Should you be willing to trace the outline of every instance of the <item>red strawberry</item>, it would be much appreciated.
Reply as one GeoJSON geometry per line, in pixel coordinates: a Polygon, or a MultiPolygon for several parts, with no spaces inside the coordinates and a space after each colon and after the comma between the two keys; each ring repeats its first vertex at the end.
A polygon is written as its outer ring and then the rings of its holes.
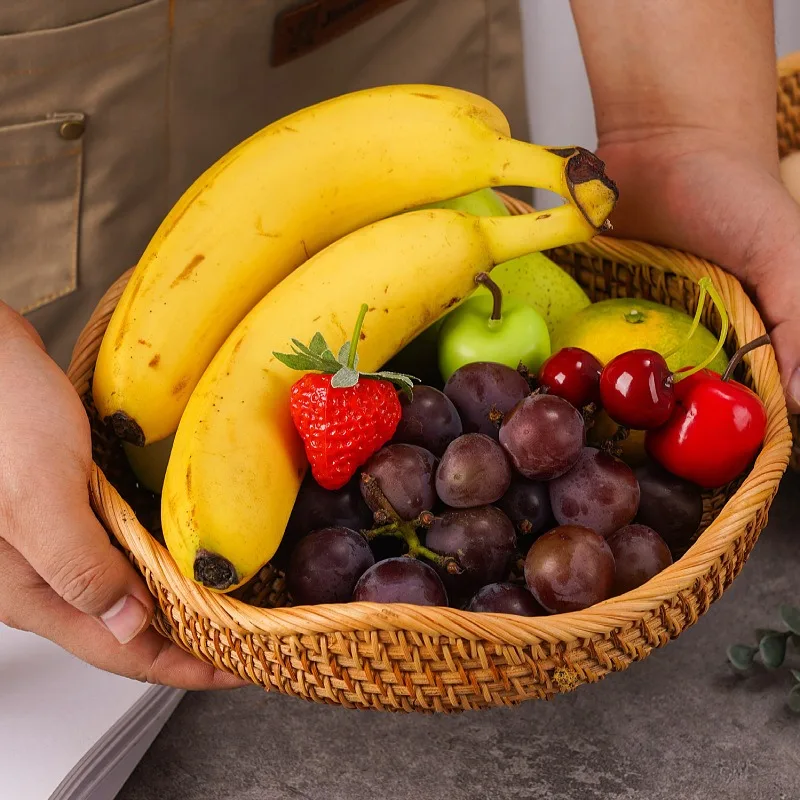
{"type": "Polygon", "coordinates": [[[319,373],[305,375],[292,386],[290,397],[291,418],[303,442],[314,480],[322,487],[331,490],[342,488],[366,460],[392,438],[401,417],[401,408],[394,382],[410,393],[413,380],[408,376],[385,372],[360,374],[357,370],[358,360],[356,349],[367,307],[362,305],[353,338],[343,345],[336,359],[320,333],[315,334],[309,346],[292,339],[294,354],[274,354],[281,362],[294,369],[319,373]]]}

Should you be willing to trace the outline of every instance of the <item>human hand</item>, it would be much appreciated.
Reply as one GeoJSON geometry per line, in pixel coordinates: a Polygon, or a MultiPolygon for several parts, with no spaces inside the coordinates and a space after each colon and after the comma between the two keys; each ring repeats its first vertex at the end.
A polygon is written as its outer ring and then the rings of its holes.
{"type": "Polygon", "coordinates": [[[146,587],[124,555],[114,547],[89,506],[88,483],[91,465],[90,429],[84,409],[70,382],[45,352],[42,341],[31,325],[0,301],[0,540],[0,621],[14,628],[30,631],[51,640],[83,660],[102,669],[139,680],[190,689],[226,688],[242,685],[241,680],[197,660],[149,627],[154,604],[146,587]]]}
{"type": "Polygon", "coordinates": [[[665,129],[640,132],[618,131],[601,138],[596,153],[606,162],[608,174],[619,184],[620,200],[611,218],[616,235],[681,249],[711,260],[737,277],[751,294],[771,336],[776,353],[790,413],[800,413],[800,207],[780,182],[777,161],[767,150],[763,156],[720,133],[701,129],[665,129]]]}

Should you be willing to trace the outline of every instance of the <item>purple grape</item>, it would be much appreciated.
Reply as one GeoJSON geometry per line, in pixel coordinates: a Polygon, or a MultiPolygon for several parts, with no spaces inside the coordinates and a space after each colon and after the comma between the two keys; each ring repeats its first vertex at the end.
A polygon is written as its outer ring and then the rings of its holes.
{"type": "Polygon", "coordinates": [[[568,471],[577,461],[585,442],[585,425],[582,415],[565,400],[554,395],[533,394],[518,403],[504,419],[499,435],[499,441],[509,455],[518,472],[529,479],[543,481],[559,477],[568,471]]]}
{"type": "Polygon", "coordinates": [[[621,460],[592,447],[585,447],[574,467],[564,475],[550,482],[549,491],[553,514],[560,525],[576,525],[590,528],[602,536],[607,537],[633,520],[638,508],[640,492],[638,483],[631,468],[621,460]]]}
{"type": "Polygon", "coordinates": [[[275,566],[284,567],[298,541],[310,532],[329,527],[342,527],[357,530],[364,530],[373,526],[373,518],[372,513],[362,499],[359,478],[354,478],[342,488],[334,491],[327,490],[316,483],[309,473],[301,485],[282,540],[278,550],[271,561],[275,566]]]}
{"type": "Polygon", "coordinates": [[[391,603],[406,603],[428,606],[448,606],[448,600],[445,588],[434,568],[416,559],[402,556],[381,561],[367,569],[356,584],[352,597],[353,601],[362,602],[391,603]]]}
{"type": "Polygon", "coordinates": [[[556,523],[551,510],[548,488],[545,483],[530,480],[515,474],[506,493],[496,504],[511,520],[520,535],[530,535],[537,536],[554,527],[556,523]]]}
{"type": "Polygon", "coordinates": [[[286,574],[287,587],[295,605],[348,602],[360,577],[374,562],[373,555],[365,538],[355,531],[341,527],[334,527],[312,532],[300,540],[292,552],[286,574]]]}
{"type": "Polygon", "coordinates": [[[703,513],[703,497],[699,487],[671,474],[659,465],[651,461],[646,463],[634,471],[640,487],[641,496],[635,522],[645,525],[653,529],[663,538],[674,554],[681,552],[687,548],[700,525],[703,513]]]}
{"type": "Polygon", "coordinates": [[[467,610],[475,612],[503,613],[524,616],[540,616],[546,614],[545,611],[526,588],[510,583],[493,583],[483,587],[475,594],[468,605],[467,610]]]}
{"type": "Polygon", "coordinates": [[[426,535],[426,546],[438,554],[454,556],[463,570],[460,574],[454,575],[440,569],[440,573],[451,599],[471,596],[479,588],[487,584],[505,580],[508,576],[515,550],[516,537],[513,525],[505,514],[493,505],[477,508],[450,510],[436,518],[426,535]]]}
{"type": "Polygon", "coordinates": [[[393,437],[393,442],[417,445],[426,449],[440,458],[450,442],[462,434],[462,422],[452,401],[442,392],[435,388],[423,385],[413,388],[413,397],[410,401],[405,394],[401,395],[402,416],[393,437]]]}
{"type": "Polygon", "coordinates": [[[503,450],[497,442],[484,434],[472,433],[462,435],[448,446],[436,471],[435,483],[436,493],[446,505],[456,508],[467,508],[491,504],[502,497],[510,485],[512,475],[510,465],[503,450]]]}
{"type": "MultiPolygon", "coordinates": [[[[392,444],[382,448],[370,457],[363,467],[363,472],[375,478],[379,487],[400,518],[404,520],[414,520],[423,510],[430,510],[437,499],[434,486],[437,459],[433,454],[423,448],[408,444],[392,444]]],[[[362,485],[362,493],[366,492],[362,485]]]]}
{"type": "Polygon", "coordinates": [[[588,528],[572,525],[556,527],[535,541],[528,552],[525,563],[525,578],[528,588],[543,608],[550,613],[561,613],[583,609],[609,598],[612,593],[615,575],[615,562],[611,549],[603,537],[588,528]]]}
{"type": "Polygon", "coordinates": [[[500,421],[516,404],[530,393],[529,385],[519,372],[505,365],[492,362],[477,362],[463,365],[451,375],[444,387],[444,393],[454,404],[461,418],[464,432],[478,432],[497,439],[500,421]]]}
{"type": "Polygon", "coordinates": [[[616,568],[614,594],[618,595],[639,587],[674,562],[668,546],[654,529],[638,524],[632,524],[621,528],[606,540],[615,558],[616,568]]]}

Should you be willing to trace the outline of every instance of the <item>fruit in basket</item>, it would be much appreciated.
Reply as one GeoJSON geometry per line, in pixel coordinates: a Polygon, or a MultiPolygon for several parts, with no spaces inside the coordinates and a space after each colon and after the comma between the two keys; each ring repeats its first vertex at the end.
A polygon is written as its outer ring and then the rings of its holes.
{"type": "Polygon", "coordinates": [[[436,518],[426,534],[426,544],[434,553],[455,556],[461,569],[456,575],[446,570],[440,571],[450,599],[468,598],[478,589],[487,584],[505,580],[508,575],[515,551],[516,537],[514,527],[506,515],[496,507],[488,505],[484,507],[448,510],[436,518]]]}
{"type": "Polygon", "coordinates": [[[564,399],[553,395],[533,394],[520,401],[503,420],[498,439],[518,472],[531,480],[550,480],[564,474],[575,464],[581,453],[585,439],[584,421],[580,413],[564,399]]]}
{"type": "Polygon", "coordinates": [[[688,545],[700,526],[703,514],[703,499],[701,490],[697,485],[673,475],[652,460],[648,460],[634,471],[640,488],[640,500],[635,522],[655,529],[674,553],[681,551],[688,545]]]}
{"type": "Polygon", "coordinates": [[[442,455],[449,443],[462,434],[463,428],[457,409],[449,398],[441,391],[433,387],[421,385],[415,387],[412,396],[401,395],[400,400],[402,412],[401,417],[392,440],[394,442],[412,444],[425,448],[438,457],[442,455]]]}
{"type": "MultiPolygon", "coordinates": [[[[230,150],[193,183],[175,204],[149,242],[113,314],[99,352],[93,383],[93,398],[101,418],[109,421],[119,437],[136,445],[150,444],[173,433],[196,386],[218,351],[251,309],[298,266],[342,237],[390,214],[492,185],[531,185],[557,192],[583,211],[589,228],[599,229],[616,197],[616,187],[602,175],[602,162],[581,148],[549,148],[511,139],[507,120],[494,104],[472,93],[440,86],[397,85],[366,89],[322,102],[275,121],[230,150]]],[[[563,241],[558,237],[553,241],[528,240],[497,252],[498,262],[563,241]]],[[[448,309],[431,307],[428,324],[448,309]]],[[[383,257],[372,261],[372,269],[382,275],[383,257]]],[[[415,227],[417,215],[399,225],[415,227]]]]}
{"type": "Polygon", "coordinates": [[[614,453],[631,467],[638,467],[647,461],[647,455],[645,449],[645,431],[633,430],[628,430],[626,435],[620,436],[620,426],[610,418],[604,410],[600,409],[595,413],[592,424],[587,431],[587,444],[594,447],[601,448],[609,441],[613,441],[614,453]]]}
{"type": "Polygon", "coordinates": [[[533,307],[512,299],[503,300],[502,289],[485,273],[479,273],[474,280],[489,291],[478,290],[447,316],[438,334],[438,362],[442,378],[447,381],[455,371],[466,364],[482,361],[500,363],[515,369],[521,365],[535,373],[550,353],[549,334],[544,319],[533,307]]]}
{"type": "Polygon", "coordinates": [[[517,370],[502,364],[490,362],[476,362],[463,366],[454,372],[444,386],[444,393],[453,403],[461,418],[464,432],[482,433],[498,440],[500,424],[503,418],[517,403],[530,394],[530,388],[527,381],[517,370]]]}
{"type": "Polygon", "coordinates": [[[413,520],[422,512],[433,508],[436,500],[435,483],[437,459],[431,452],[415,445],[401,444],[395,444],[384,447],[371,456],[364,466],[362,472],[372,476],[377,482],[379,487],[400,518],[404,520],[413,520]]]}
{"type": "Polygon", "coordinates": [[[492,583],[481,588],[472,598],[467,608],[468,611],[511,614],[521,616],[540,616],[546,613],[526,588],[512,583],[492,583]]]}
{"type": "MultiPolygon", "coordinates": [[[[686,338],[693,325],[693,318],[684,312],[666,305],[642,299],[616,298],[593,303],[563,322],[552,335],[553,352],[566,347],[578,347],[592,353],[601,363],[606,364],[619,354],[632,349],[646,349],[669,355],[666,359],[669,369],[674,371],[700,363],[714,350],[717,339],[706,327],[699,325],[691,339],[686,338]]],[[[721,350],[708,367],[722,373],[727,363],[727,356],[721,350]]]]}
{"type": "Polygon", "coordinates": [[[356,477],[338,490],[326,490],[317,483],[310,474],[307,474],[300,488],[278,550],[272,559],[272,563],[281,567],[287,562],[292,550],[300,539],[313,531],[325,528],[348,528],[358,531],[372,527],[374,516],[363,500],[360,489],[360,481],[356,477]]]}
{"type": "Polygon", "coordinates": [[[123,442],[123,450],[137,480],[145,489],[157,494],[161,494],[164,479],[174,437],[170,436],[165,439],[159,441],[145,447],[139,447],[123,442]]]}
{"type": "Polygon", "coordinates": [[[457,438],[448,446],[436,470],[435,485],[438,496],[446,505],[456,508],[467,508],[491,504],[501,498],[509,487],[512,475],[510,465],[503,449],[494,439],[479,433],[469,433],[457,438]]]}
{"type": "Polygon", "coordinates": [[[606,537],[633,520],[638,509],[640,490],[634,474],[630,467],[614,456],[592,447],[585,447],[574,466],[567,472],[549,483],[549,492],[552,510],[557,522],[562,525],[576,525],[590,528],[599,534],[606,537]]]}
{"type": "Polygon", "coordinates": [[[549,394],[561,397],[578,409],[592,403],[598,404],[600,400],[600,380],[602,365],[592,354],[580,348],[569,347],[554,352],[542,365],[538,374],[539,383],[549,394]]]}
{"type": "Polygon", "coordinates": [[[675,386],[676,408],[668,422],[659,429],[648,431],[645,442],[648,454],[670,472],[707,489],[722,487],[739,476],[755,458],[764,441],[767,422],[766,410],[759,396],[748,388],[729,377],[743,355],[754,347],[767,344],[770,337],[764,336],[741,348],[731,361],[731,366],[724,376],[706,369],[681,379],[675,386]]]}
{"type": "Polygon", "coordinates": [[[375,562],[372,552],[365,538],[357,532],[343,527],[333,527],[311,532],[298,543],[292,552],[286,574],[287,587],[295,605],[348,602],[359,579],[375,562]]]}
{"type": "Polygon", "coordinates": [[[620,529],[608,538],[607,542],[615,561],[615,578],[613,595],[619,595],[639,587],[673,563],[670,549],[655,530],[640,524],[631,524],[620,529]]]}
{"type": "Polygon", "coordinates": [[[358,602],[393,603],[407,603],[426,606],[448,606],[447,592],[437,572],[430,566],[414,558],[402,556],[380,561],[365,571],[354,588],[352,600],[358,602]]]}
{"type": "Polygon", "coordinates": [[[538,603],[549,613],[562,613],[584,609],[611,597],[613,588],[615,573],[614,557],[609,546],[603,537],[589,528],[573,525],[562,525],[548,532],[534,542],[525,558],[524,573],[527,586],[538,603]]]}
{"type": "Polygon", "coordinates": [[[508,216],[510,213],[502,200],[492,188],[485,187],[466,194],[424,205],[419,208],[445,208],[460,211],[477,216],[508,216]]]}
{"type": "MultiPolygon", "coordinates": [[[[474,275],[519,252],[594,237],[596,230],[577,207],[567,203],[547,213],[500,218],[477,218],[447,210],[421,211],[392,217],[359,229],[322,251],[276,286],[247,316],[220,348],[191,396],[179,424],[164,483],[161,523],[167,547],[183,574],[216,591],[229,591],[249,579],[272,557],[279,544],[307,466],[303,444],[291,419],[289,395],[299,376],[273,353],[283,351],[292,336],[297,342],[310,341],[317,331],[329,342],[342,343],[363,302],[368,308],[358,345],[359,372],[371,374],[435,318],[473,290],[474,275]]],[[[604,212],[611,210],[616,196],[600,179],[582,189],[607,197],[604,212]]]]}
{"type": "Polygon", "coordinates": [[[274,353],[275,357],[291,369],[302,371],[311,370],[291,386],[289,406],[292,420],[302,440],[314,479],[326,489],[338,489],[345,485],[368,458],[391,439],[400,420],[401,408],[395,385],[408,390],[414,385],[410,377],[390,372],[362,373],[357,371],[357,350],[363,323],[368,308],[365,303],[361,308],[351,340],[340,348],[338,357],[334,358],[322,334],[316,333],[307,347],[294,339],[294,352],[290,354],[274,353]]]}
{"type": "Polygon", "coordinates": [[[506,513],[520,535],[530,535],[537,536],[555,526],[555,521],[552,515],[547,484],[542,482],[529,480],[520,475],[515,474],[508,489],[501,499],[496,502],[497,506],[506,513]]]}

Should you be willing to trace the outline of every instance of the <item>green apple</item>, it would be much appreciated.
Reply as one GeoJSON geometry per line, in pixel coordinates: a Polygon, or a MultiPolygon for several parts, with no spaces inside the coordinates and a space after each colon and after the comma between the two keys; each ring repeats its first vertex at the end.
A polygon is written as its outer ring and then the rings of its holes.
{"type": "Polygon", "coordinates": [[[539,312],[531,306],[515,299],[504,300],[499,286],[484,272],[475,278],[488,292],[480,288],[448,314],[439,332],[438,341],[438,359],[441,376],[446,381],[460,366],[477,361],[497,362],[516,369],[522,363],[531,373],[535,373],[550,354],[550,339],[546,323],[539,312]]]}
{"type": "Polygon", "coordinates": [[[510,213],[503,202],[494,190],[487,187],[462,196],[421,206],[421,208],[446,208],[465,212],[477,216],[509,216],[510,213]]]}
{"type": "Polygon", "coordinates": [[[127,459],[138,482],[146,489],[156,494],[161,494],[165,475],[174,439],[174,434],[164,439],[144,447],[140,447],[124,442],[123,447],[127,459]]]}

